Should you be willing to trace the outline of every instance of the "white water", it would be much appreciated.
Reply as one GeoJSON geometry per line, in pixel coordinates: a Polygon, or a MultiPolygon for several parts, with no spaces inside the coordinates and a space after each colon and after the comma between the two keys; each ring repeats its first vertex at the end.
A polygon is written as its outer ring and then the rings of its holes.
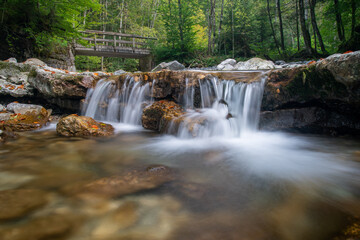
{"type": "Polygon", "coordinates": [[[235,83],[234,81],[220,80],[214,77],[211,80],[199,81],[199,85],[201,96],[201,109],[194,110],[194,87],[189,87],[186,80],[187,84],[183,98],[183,105],[187,110],[184,121],[177,127],[174,123],[169,129],[169,133],[177,132],[177,136],[181,138],[207,138],[216,136],[233,137],[240,137],[247,132],[255,132],[258,126],[260,109],[263,92],[264,78],[261,82],[245,83],[235,83]]]}
{"type": "Polygon", "coordinates": [[[91,117],[98,120],[122,123],[130,125],[140,125],[143,106],[147,103],[149,103],[153,100],[149,97],[150,93],[150,88],[148,83],[143,85],[139,82],[136,82],[133,77],[128,76],[119,90],[114,81],[100,80],[94,89],[89,90],[85,102],[85,104],[82,111],[83,115],[91,117]]]}

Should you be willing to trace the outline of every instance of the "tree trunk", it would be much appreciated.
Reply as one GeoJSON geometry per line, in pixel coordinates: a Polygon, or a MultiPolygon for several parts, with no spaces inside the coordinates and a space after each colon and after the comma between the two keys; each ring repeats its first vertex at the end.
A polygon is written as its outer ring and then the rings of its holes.
{"type": "Polygon", "coordinates": [[[311,47],[311,38],[308,30],[306,26],[305,15],[304,0],[299,0],[300,19],[300,23],[303,37],[305,45],[305,47],[306,51],[310,54],[313,54],[313,51],[311,47]]]}
{"type": "Polygon", "coordinates": [[[216,0],[210,0],[210,5],[208,17],[208,54],[212,54],[214,49],[214,45],[215,29],[215,8],[216,0]]]}
{"type": "Polygon", "coordinates": [[[339,10],[339,4],[338,0],[334,0],[334,4],[335,10],[336,20],[338,36],[341,42],[345,40],[345,37],[344,26],[343,26],[341,14],[339,10]]]}
{"type": "Polygon", "coordinates": [[[284,53],[285,50],[284,36],[283,29],[282,15],[281,13],[280,0],[277,0],[277,6],[279,21],[280,32],[281,40],[281,48],[284,53]]]}
{"type": "MultiPolygon", "coordinates": [[[[168,0],[169,11],[169,15],[171,19],[172,17],[172,13],[171,4],[171,0],[168,0]]],[[[175,47],[175,44],[173,39],[171,37],[172,45],[172,49],[176,48],[175,47]]]]}
{"type": "Polygon", "coordinates": [[[299,52],[300,50],[300,41],[299,26],[299,13],[298,4],[298,0],[296,0],[296,26],[297,42],[297,46],[299,52]]]}
{"type": "Polygon", "coordinates": [[[276,47],[280,55],[281,55],[281,53],[279,47],[278,41],[277,41],[273,25],[271,17],[270,7],[270,3],[269,0],[267,0],[267,8],[269,20],[272,32],[272,33],[276,47]]]}
{"type": "Polygon", "coordinates": [[[182,12],[182,7],[181,0],[178,0],[178,4],[179,16],[179,30],[181,43],[180,46],[182,53],[186,52],[185,51],[184,38],[183,34],[183,30],[182,26],[183,28],[182,12]]]}
{"type": "Polygon", "coordinates": [[[356,2],[355,0],[351,0],[352,15],[351,36],[352,37],[354,37],[355,32],[356,20],[356,2]]]}
{"type": "Polygon", "coordinates": [[[218,49],[220,53],[221,47],[221,36],[222,24],[223,20],[224,4],[224,0],[222,0],[221,9],[219,24],[218,33],[218,49]]]}
{"type": "Polygon", "coordinates": [[[212,45],[213,43],[212,49],[212,53],[214,53],[215,47],[216,31],[216,16],[215,12],[216,8],[216,0],[213,0],[212,9],[212,23],[213,31],[212,29],[213,34],[212,45]]]}
{"type": "Polygon", "coordinates": [[[231,17],[232,15],[232,26],[231,24],[232,30],[232,58],[236,57],[235,56],[235,36],[233,35],[235,35],[234,31],[235,33],[234,28],[234,13],[233,9],[234,7],[232,2],[231,17]]]}
{"type": "MultiPolygon", "coordinates": [[[[310,4],[310,8],[311,20],[313,29],[316,34],[317,38],[318,38],[321,50],[324,53],[326,53],[326,50],[323,42],[322,37],[320,32],[316,21],[315,8],[316,4],[316,0],[309,0],[310,4]]],[[[315,44],[315,48],[316,50],[316,46],[315,44]]],[[[315,42],[316,44],[316,41],[315,42]]]]}

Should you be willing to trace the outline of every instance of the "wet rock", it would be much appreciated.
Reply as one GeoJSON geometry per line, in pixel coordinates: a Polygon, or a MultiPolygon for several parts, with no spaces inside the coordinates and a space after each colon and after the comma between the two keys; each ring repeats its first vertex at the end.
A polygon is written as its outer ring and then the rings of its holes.
{"type": "Polygon", "coordinates": [[[89,117],[84,116],[80,116],[73,114],[59,120],[59,121],[56,127],[56,130],[59,135],[70,137],[72,136],[81,137],[91,137],[89,136],[98,137],[103,137],[110,136],[114,135],[114,128],[110,124],[106,124],[101,122],[98,122],[93,119],[89,117]]]}
{"type": "Polygon", "coordinates": [[[42,106],[38,105],[28,104],[16,103],[15,102],[8,104],[6,108],[8,110],[6,111],[12,112],[16,114],[24,114],[22,115],[28,114],[39,115],[43,113],[45,109],[42,106]]]}
{"type": "Polygon", "coordinates": [[[38,129],[46,125],[49,120],[51,114],[51,110],[47,110],[44,108],[38,105],[12,103],[7,105],[7,110],[14,113],[5,112],[7,113],[0,113],[0,129],[11,131],[28,131],[38,129]]]}
{"type": "Polygon", "coordinates": [[[42,61],[36,58],[31,58],[27,59],[24,63],[25,64],[39,66],[44,67],[42,66],[47,66],[46,63],[45,63],[42,61]]]}
{"type": "Polygon", "coordinates": [[[38,208],[41,207],[47,203],[47,198],[45,192],[39,190],[25,189],[20,189],[16,190],[8,190],[0,191],[0,209],[1,207],[0,216],[0,221],[15,219],[20,218],[38,208]]]}
{"type": "Polygon", "coordinates": [[[219,64],[216,68],[218,69],[216,70],[233,70],[236,63],[236,60],[234,59],[227,59],[225,60],[219,64]]]}
{"type": "Polygon", "coordinates": [[[34,93],[33,88],[28,81],[28,77],[29,73],[33,67],[29,65],[15,63],[9,62],[0,62],[0,96],[2,95],[16,97],[26,97],[33,96],[34,93]]]}
{"type": "Polygon", "coordinates": [[[335,54],[328,57],[316,63],[316,68],[318,71],[323,70],[327,70],[331,72],[335,79],[337,81],[351,87],[360,83],[360,51],[350,53],[346,54],[335,54]]]}
{"type": "Polygon", "coordinates": [[[10,139],[15,139],[19,136],[17,134],[11,131],[1,130],[0,131],[0,142],[4,142],[10,139]]]}
{"type": "Polygon", "coordinates": [[[68,73],[64,70],[60,70],[48,67],[44,68],[38,68],[30,73],[28,81],[39,93],[46,97],[53,98],[72,98],[70,99],[79,98],[84,98],[86,95],[87,89],[93,86],[94,81],[95,77],[92,75],[86,75],[86,76],[74,73],[68,73]]]}
{"type": "Polygon", "coordinates": [[[4,60],[4,62],[17,63],[17,59],[12,57],[13,58],[10,58],[6,60],[4,60]]]}
{"type": "Polygon", "coordinates": [[[171,122],[184,114],[183,110],[181,106],[171,101],[163,100],[154,103],[148,107],[143,110],[142,119],[142,124],[144,128],[161,132],[164,132],[171,122]]]}
{"type": "Polygon", "coordinates": [[[6,228],[0,231],[1,239],[4,240],[22,240],[29,239],[33,240],[54,239],[60,239],[70,233],[71,231],[76,225],[78,221],[78,218],[69,215],[54,214],[47,216],[38,217],[26,223],[17,226],[6,228]]]}
{"type": "Polygon", "coordinates": [[[62,187],[68,184],[81,181],[92,179],[93,177],[91,174],[83,172],[74,172],[59,170],[55,171],[55,170],[51,173],[46,173],[42,175],[38,175],[37,177],[32,179],[22,186],[24,188],[50,190],[57,189],[62,187]]]}
{"type": "MultiPolygon", "coordinates": [[[[353,52],[355,53],[333,55],[316,63],[311,63],[300,67],[274,70],[269,73],[269,78],[265,85],[262,106],[262,110],[267,111],[273,111],[289,109],[316,108],[325,109],[326,116],[314,122],[314,118],[304,118],[309,121],[306,125],[317,125],[317,128],[325,127],[329,129],[332,128],[340,132],[356,134],[360,131],[358,122],[360,109],[360,74],[357,66],[360,61],[360,52],[353,52]]],[[[290,120],[291,116],[296,118],[300,116],[295,114],[293,110],[287,112],[283,111],[272,115],[274,120],[275,115],[283,121],[286,115],[290,120]]],[[[301,119],[294,119],[289,121],[297,122],[301,119]]],[[[271,113],[267,113],[264,116],[270,117],[271,113]]],[[[298,113],[303,112],[309,110],[299,110],[298,113]]]]}
{"type": "Polygon", "coordinates": [[[310,128],[318,123],[318,122],[323,121],[326,116],[325,111],[321,109],[313,107],[313,108],[289,109],[280,110],[276,111],[267,111],[261,113],[260,129],[265,130],[278,130],[297,129],[310,128]]]}
{"type": "Polygon", "coordinates": [[[147,168],[141,168],[127,171],[120,175],[111,177],[104,178],[90,182],[79,184],[71,185],[64,188],[63,191],[68,194],[72,195],[76,195],[81,197],[92,196],[96,196],[100,198],[111,198],[118,197],[138,192],[157,188],[167,182],[171,181],[174,176],[173,171],[169,168],[165,166],[159,166],[151,166],[147,168]]]}
{"type": "Polygon", "coordinates": [[[10,119],[10,118],[13,114],[14,113],[4,112],[2,113],[0,113],[0,121],[6,121],[10,119]]]}
{"type": "Polygon", "coordinates": [[[275,64],[271,61],[266,60],[259,58],[252,58],[247,61],[238,63],[233,67],[237,70],[257,70],[261,69],[262,70],[273,69],[275,68],[275,64]]]}
{"type": "Polygon", "coordinates": [[[266,111],[261,113],[259,127],[262,130],[272,131],[279,130],[293,131],[294,130],[302,132],[314,133],[329,134],[335,135],[352,133],[355,134],[360,131],[360,124],[356,117],[351,117],[335,112],[330,111],[317,107],[312,107],[306,108],[285,109],[272,111],[266,111]]]}
{"type": "Polygon", "coordinates": [[[185,66],[177,61],[173,61],[171,62],[166,63],[164,62],[161,63],[152,70],[152,72],[160,71],[165,69],[168,70],[181,70],[185,69],[185,66]]]}
{"type": "Polygon", "coordinates": [[[123,70],[118,70],[114,72],[114,75],[119,75],[124,74],[127,72],[123,70]]]}
{"type": "Polygon", "coordinates": [[[278,60],[274,62],[276,63],[274,64],[279,65],[284,65],[287,63],[283,60],[278,60]]]}
{"type": "Polygon", "coordinates": [[[100,223],[94,230],[92,234],[95,237],[104,239],[113,236],[117,232],[133,226],[138,220],[138,216],[137,212],[138,208],[137,203],[129,201],[126,202],[108,216],[100,222],[100,223]]]}

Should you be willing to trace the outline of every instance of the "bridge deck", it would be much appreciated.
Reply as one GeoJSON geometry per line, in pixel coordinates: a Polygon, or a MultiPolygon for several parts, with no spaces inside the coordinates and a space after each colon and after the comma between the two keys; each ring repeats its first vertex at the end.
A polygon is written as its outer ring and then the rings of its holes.
{"type": "Polygon", "coordinates": [[[78,42],[75,46],[75,55],[97,56],[106,57],[133,58],[138,58],[138,59],[147,57],[152,53],[148,47],[148,40],[157,40],[154,38],[152,38],[129,34],[116,33],[112,32],[106,32],[89,30],[82,32],[84,36],[81,41],[83,44],[78,42]]]}

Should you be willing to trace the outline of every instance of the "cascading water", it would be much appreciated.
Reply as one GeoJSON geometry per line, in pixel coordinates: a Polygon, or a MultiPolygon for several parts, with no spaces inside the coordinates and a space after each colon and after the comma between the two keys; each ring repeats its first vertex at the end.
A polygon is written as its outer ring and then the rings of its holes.
{"type": "Polygon", "coordinates": [[[191,138],[195,137],[202,138],[206,138],[215,136],[234,137],[240,137],[243,133],[254,131],[257,129],[265,79],[258,82],[246,83],[242,82],[238,83],[228,80],[220,80],[214,77],[210,79],[199,81],[199,85],[201,98],[201,109],[193,110],[194,106],[194,86],[189,87],[187,84],[183,99],[183,104],[187,111],[178,127],[174,122],[169,129],[169,132],[176,132],[180,138],[191,138]]]}
{"type": "Polygon", "coordinates": [[[150,97],[150,88],[149,83],[143,84],[140,82],[135,81],[133,77],[129,76],[128,75],[120,89],[116,85],[113,81],[100,80],[94,89],[89,90],[85,100],[85,104],[82,110],[83,115],[99,120],[124,123],[128,124],[139,125],[141,124],[141,116],[144,103],[149,103],[153,100],[150,97]]]}

